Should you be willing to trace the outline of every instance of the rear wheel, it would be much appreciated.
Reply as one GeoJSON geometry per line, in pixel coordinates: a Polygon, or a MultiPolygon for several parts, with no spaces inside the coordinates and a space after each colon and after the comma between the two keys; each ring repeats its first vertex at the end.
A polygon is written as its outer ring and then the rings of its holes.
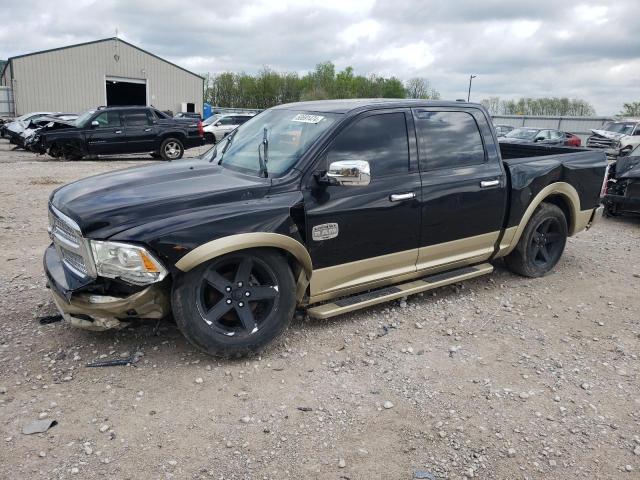
{"type": "Polygon", "coordinates": [[[293,316],[295,305],[295,284],[291,270],[283,256],[271,250],[247,250],[226,255],[202,265],[176,279],[172,293],[174,317],[178,326],[188,340],[195,346],[208,354],[227,357],[241,357],[257,351],[285,330],[293,316]]]}
{"type": "Polygon", "coordinates": [[[215,144],[216,142],[216,138],[214,134],[210,132],[206,132],[205,135],[205,141],[208,143],[215,144]]]}
{"type": "Polygon", "coordinates": [[[180,140],[173,138],[166,138],[162,143],[160,149],[160,153],[161,157],[165,160],[176,160],[182,158],[184,152],[184,148],[180,140]]]}
{"type": "Polygon", "coordinates": [[[516,247],[505,259],[506,266],[514,272],[527,277],[541,277],[553,269],[559,260],[565,247],[568,233],[567,222],[563,212],[558,206],[543,202],[536,210],[529,221],[516,247]]]}

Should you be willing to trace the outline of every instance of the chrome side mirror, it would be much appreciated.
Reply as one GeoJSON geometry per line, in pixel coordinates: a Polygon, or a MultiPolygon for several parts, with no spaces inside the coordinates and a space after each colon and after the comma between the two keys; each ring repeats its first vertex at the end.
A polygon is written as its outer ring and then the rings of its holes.
{"type": "Polygon", "coordinates": [[[348,160],[344,161],[339,161],[331,163],[327,172],[326,177],[332,185],[353,186],[367,186],[370,182],[370,167],[368,161],[358,160],[348,160]]]}
{"type": "Polygon", "coordinates": [[[100,125],[98,121],[94,120],[91,123],[91,127],[95,128],[100,126],[98,125],[100,125]]]}

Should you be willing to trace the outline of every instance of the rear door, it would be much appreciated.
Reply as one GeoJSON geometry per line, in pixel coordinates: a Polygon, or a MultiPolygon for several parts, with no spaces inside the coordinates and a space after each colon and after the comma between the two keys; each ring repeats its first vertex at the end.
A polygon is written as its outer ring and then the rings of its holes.
{"type": "Polygon", "coordinates": [[[479,262],[489,258],[500,235],[506,208],[506,178],[496,144],[489,123],[480,109],[433,108],[413,108],[417,138],[422,185],[422,194],[420,200],[421,220],[419,258],[417,264],[418,269],[433,270],[479,262]]]}
{"type": "Polygon", "coordinates": [[[151,151],[157,148],[155,142],[157,134],[154,120],[147,109],[132,109],[124,111],[123,115],[124,119],[127,144],[127,150],[130,152],[144,152],[151,151]]]}
{"type": "Polygon", "coordinates": [[[311,283],[311,296],[317,296],[353,288],[414,272],[417,256],[420,216],[419,205],[416,199],[420,193],[420,177],[416,160],[415,136],[409,108],[368,112],[357,117],[337,134],[315,168],[317,172],[326,171],[331,163],[350,160],[363,160],[369,162],[371,179],[367,186],[318,185],[313,177],[309,178],[307,187],[303,189],[307,219],[307,244],[314,267],[311,283]]]}
{"type": "Polygon", "coordinates": [[[123,153],[126,149],[126,139],[123,124],[119,110],[100,112],[90,123],[97,121],[99,126],[88,126],[89,130],[87,133],[87,147],[90,154],[114,154],[123,153]]]}

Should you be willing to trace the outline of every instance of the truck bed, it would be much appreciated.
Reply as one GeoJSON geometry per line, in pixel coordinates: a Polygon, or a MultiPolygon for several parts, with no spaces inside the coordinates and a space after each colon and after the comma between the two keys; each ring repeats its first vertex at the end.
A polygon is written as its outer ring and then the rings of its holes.
{"type": "Polygon", "coordinates": [[[607,162],[605,152],[569,147],[560,147],[536,145],[500,143],[500,148],[503,160],[508,176],[511,200],[505,227],[510,227],[518,225],[531,200],[546,186],[558,182],[564,182],[574,187],[578,194],[580,202],[580,212],[596,208],[600,202],[600,192],[603,182],[607,162]]]}

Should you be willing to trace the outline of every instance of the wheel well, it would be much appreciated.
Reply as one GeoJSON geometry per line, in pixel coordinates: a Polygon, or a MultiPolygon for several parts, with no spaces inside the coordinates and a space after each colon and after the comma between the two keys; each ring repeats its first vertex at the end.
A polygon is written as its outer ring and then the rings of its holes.
{"type": "Polygon", "coordinates": [[[167,133],[162,136],[161,141],[162,142],[169,138],[174,138],[182,142],[186,139],[186,135],[182,133],[178,132],[174,132],[170,133],[167,133]]]}
{"type": "Polygon", "coordinates": [[[543,200],[543,203],[549,203],[559,207],[562,211],[565,217],[567,223],[568,231],[572,231],[574,219],[572,218],[571,207],[567,199],[563,195],[559,194],[553,194],[543,200]]]}

